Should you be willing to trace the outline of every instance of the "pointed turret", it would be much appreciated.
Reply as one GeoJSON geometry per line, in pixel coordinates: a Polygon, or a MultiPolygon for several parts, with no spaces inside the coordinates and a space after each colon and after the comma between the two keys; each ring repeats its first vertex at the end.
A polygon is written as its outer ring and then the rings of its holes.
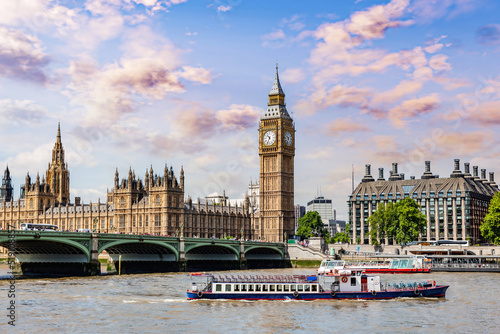
{"type": "Polygon", "coordinates": [[[184,173],[183,166],[181,166],[180,175],[180,187],[184,192],[184,173]]]}
{"type": "Polygon", "coordinates": [[[2,185],[0,189],[0,202],[5,201],[3,202],[8,202],[12,201],[13,196],[13,188],[11,182],[11,178],[9,169],[8,164],[4,173],[4,176],[2,180],[2,185]]]}
{"type": "Polygon", "coordinates": [[[267,110],[263,116],[262,119],[278,118],[282,118],[291,119],[291,118],[287,111],[285,103],[285,94],[281,86],[279,79],[278,68],[278,64],[276,64],[276,70],[275,79],[272,87],[269,93],[268,100],[268,106],[267,110]]]}
{"type": "Polygon", "coordinates": [[[115,176],[115,189],[118,189],[119,187],[119,175],[118,170],[116,167],[115,176]]]}

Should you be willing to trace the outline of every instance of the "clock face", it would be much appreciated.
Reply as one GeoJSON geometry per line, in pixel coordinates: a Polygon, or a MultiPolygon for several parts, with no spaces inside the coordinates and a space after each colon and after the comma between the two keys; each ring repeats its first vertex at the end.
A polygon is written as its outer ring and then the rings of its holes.
{"type": "Polygon", "coordinates": [[[263,140],[266,145],[271,145],[275,142],[276,138],[276,134],[272,131],[267,131],[264,135],[264,136],[263,140]]]}
{"type": "Polygon", "coordinates": [[[285,134],[285,142],[287,146],[290,146],[292,143],[292,137],[291,133],[287,131],[285,134]]]}

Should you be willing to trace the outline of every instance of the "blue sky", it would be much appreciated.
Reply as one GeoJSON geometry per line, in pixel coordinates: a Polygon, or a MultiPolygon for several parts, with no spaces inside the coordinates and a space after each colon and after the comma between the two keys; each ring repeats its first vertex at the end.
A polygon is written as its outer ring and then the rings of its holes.
{"type": "Polygon", "coordinates": [[[295,202],[303,205],[319,193],[333,199],[339,218],[346,219],[347,200],[351,190],[351,171],[354,164],[356,185],[363,176],[365,164],[372,164],[372,175],[377,176],[379,167],[383,167],[387,178],[393,161],[399,163],[399,172],[420,177],[424,170],[424,160],[431,160],[433,173],[443,176],[452,173],[454,157],[496,173],[499,159],[500,83],[498,60],[500,48],[500,3],[494,0],[290,1],[97,0],[77,1],[21,0],[0,3],[0,131],[0,166],[9,166],[14,178],[15,198],[27,172],[33,176],[46,171],[59,120],[71,175],[71,197],[81,196],[84,202],[104,200],[106,189],[112,187],[115,168],[125,177],[130,167],[142,178],[150,164],[160,174],[166,162],[177,173],[183,165],[186,176],[186,196],[202,197],[215,191],[224,191],[232,198],[242,198],[250,180],[259,177],[257,131],[261,111],[265,110],[277,60],[289,112],[293,112],[296,127],[295,202]]]}

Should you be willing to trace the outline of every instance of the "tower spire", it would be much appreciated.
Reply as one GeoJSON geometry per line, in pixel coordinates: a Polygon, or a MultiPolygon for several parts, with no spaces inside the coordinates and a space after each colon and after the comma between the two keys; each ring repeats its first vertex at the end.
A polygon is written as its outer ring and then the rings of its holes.
{"type": "Polygon", "coordinates": [[[58,122],[57,138],[57,143],[61,143],[61,137],[60,126],[60,122],[58,122]]]}
{"type": "Polygon", "coordinates": [[[279,78],[278,67],[278,63],[276,63],[276,68],[275,79],[271,89],[268,95],[268,106],[267,110],[261,118],[262,119],[281,118],[288,119],[292,119],[286,109],[285,98],[285,94],[281,86],[279,78]]]}

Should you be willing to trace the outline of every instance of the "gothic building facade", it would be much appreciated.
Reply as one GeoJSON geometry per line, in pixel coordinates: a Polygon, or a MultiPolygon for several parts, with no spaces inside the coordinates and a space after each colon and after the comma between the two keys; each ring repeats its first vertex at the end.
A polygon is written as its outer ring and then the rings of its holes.
{"type": "Polygon", "coordinates": [[[77,196],[72,204],[70,198],[70,175],[65,161],[60,129],[58,124],[57,136],[48,169],[42,178],[37,174],[35,182],[27,175],[18,200],[13,199],[10,172],[7,166],[2,183],[0,202],[0,228],[7,229],[8,225],[19,227],[20,222],[54,224],[61,230],[91,229],[97,232],[116,233],[142,233],[162,235],[183,235],[187,237],[217,238],[230,237],[282,242],[286,235],[293,236],[293,184],[294,128],[293,122],[286,109],[277,70],[275,80],[269,96],[268,110],[260,123],[259,139],[261,170],[259,183],[251,184],[243,204],[233,203],[224,195],[221,200],[185,198],[184,171],[182,166],[177,177],[172,167],[165,166],[162,172],[154,172],[152,165],[141,180],[130,167],[126,178],[121,179],[117,168],[113,188],[108,191],[105,202],[85,203],[77,196]]]}
{"type": "MultiPolygon", "coordinates": [[[[494,173],[490,172],[488,181],[486,177],[486,170],[482,168],[480,176],[477,166],[473,166],[473,171],[471,175],[469,162],[464,164],[464,173],[460,168],[460,161],[455,159],[453,172],[447,177],[440,177],[431,173],[430,161],[425,161],[425,171],[419,180],[414,177],[406,179],[404,174],[398,173],[397,163],[393,163],[393,167],[387,180],[384,177],[383,168],[379,168],[379,176],[376,181],[371,174],[370,165],[366,165],[366,172],[361,182],[355,189],[349,199],[349,219],[353,242],[357,240],[365,244],[370,243],[369,233],[370,229],[368,219],[380,204],[395,203],[407,197],[414,199],[420,206],[422,213],[426,216],[427,222],[420,239],[425,241],[448,240],[469,240],[475,243],[482,241],[479,227],[487,214],[490,200],[499,189],[494,180],[494,173]]],[[[392,241],[386,239],[379,242],[387,244],[392,241]]]]}

